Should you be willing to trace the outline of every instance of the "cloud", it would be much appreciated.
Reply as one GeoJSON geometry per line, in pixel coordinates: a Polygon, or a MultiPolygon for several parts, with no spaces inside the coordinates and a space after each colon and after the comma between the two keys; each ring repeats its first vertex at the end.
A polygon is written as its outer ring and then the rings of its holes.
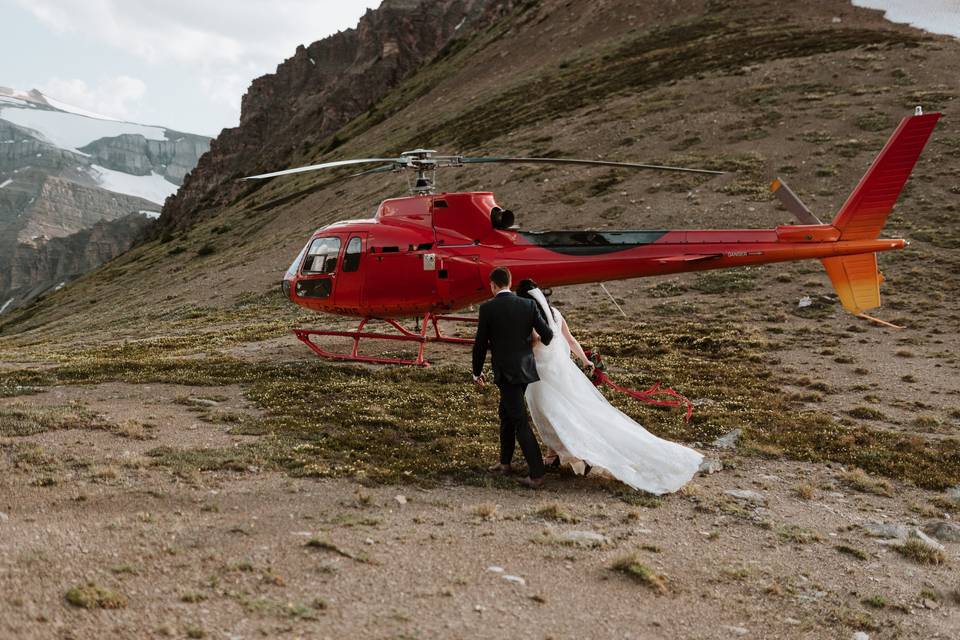
{"type": "Polygon", "coordinates": [[[43,93],[55,99],[91,112],[119,119],[127,119],[131,117],[136,106],[146,94],[146,84],[140,79],[124,75],[121,75],[99,81],[96,86],[90,86],[82,79],[63,79],[56,77],[50,79],[39,87],[43,93]]]}
{"type": "Polygon", "coordinates": [[[258,0],[234,0],[228,4],[188,0],[167,0],[161,4],[153,0],[17,0],[21,6],[41,22],[58,33],[74,33],[128,52],[152,63],[171,61],[203,64],[260,62],[271,61],[275,64],[292,53],[297,44],[307,44],[336,30],[356,25],[357,15],[365,8],[378,6],[380,0],[342,0],[338,2],[319,2],[315,0],[279,0],[269,3],[258,0]]]}
{"type": "MultiPolygon", "coordinates": [[[[216,114],[225,127],[238,123],[241,96],[254,78],[274,71],[279,63],[293,54],[298,44],[309,44],[339,30],[354,27],[365,9],[377,7],[381,0],[232,0],[228,3],[190,0],[16,0],[20,7],[47,28],[64,47],[113,50],[124,58],[126,73],[150,80],[153,101],[171,94],[190,95],[183,107],[216,114]],[[177,77],[175,87],[159,79],[177,77]]],[[[138,116],[135,107],[146,89],[142,85],[138,95],[135,77],[119,76],[92,86],[92,79],[51,79],[44,87],[52,97],[116,117],[138,116]],[[114,89],[121,94],[112,101],[107,94],[114,89]],[[122,77],[135,82],[118,81],[122,77]]]]}

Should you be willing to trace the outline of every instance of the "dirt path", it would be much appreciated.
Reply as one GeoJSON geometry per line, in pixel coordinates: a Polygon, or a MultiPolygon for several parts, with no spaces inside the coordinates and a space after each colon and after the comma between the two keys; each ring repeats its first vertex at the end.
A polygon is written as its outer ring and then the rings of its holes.
{"type": "Polygon", "coordinates": [[[13,638],[174,637],[246,638],[263,637],[479,638],[497,636],[523,638],[616,638],[847,638],[860,629],[875,638],[950,638],[960,634],[955,566],[959,543],[946,543],[947,565],[921,565],[901,555],[886,541],[868,536],[863,526],[873,521],[917,525],[944,518],[945,496],[891,484],[892,498],[853,490],[838,467],[758,460],[723,451],[725,471],[697,479],[680,494],[657,500],[627,492],[607,481],[555,476],[546,490],[535,493],[492,481],[490,486],[366,487],[347,480],[298,479],[257,470],[179,474],[151,466],[146,450],[159,445],[224,446],[236,440],[229,423],[198,422],[191,399],[218,403],[217,410],[250,411],[236,388],[105,384],[54,389],[35,396],[2,400],[3,405],[78,406],[109,414],[111,421],[157,425],[129,433],[103,430],[60,430],[2,439],[0,461],[0,588],[0,635],[13,638]],[[123,608],[84,610],[66,602],[69,589],[89,583],[113,592],[123,608]],[[655,576],[647,583],[611,569],[617,560],[632,553],[655,576]]]}

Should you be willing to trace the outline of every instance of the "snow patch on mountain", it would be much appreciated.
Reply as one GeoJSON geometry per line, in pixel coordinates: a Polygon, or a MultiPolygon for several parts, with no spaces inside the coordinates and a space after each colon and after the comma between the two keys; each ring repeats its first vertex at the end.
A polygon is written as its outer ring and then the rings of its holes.
{"type": "Polygon", "coordinates": [[[15,124],[35,131],[48,141],[58,147],[74,151],[100,138],[113,137],[123,134],[139,134],[148,139],[159,140],[166,140],[164,128],[110,120],[104,120],[62,111],[41,109],[23,106],[7,106],[11,103],[0,102],[0,118],[15,124]]]}
{"type": "Polygon", "coordinates": [[[168,196],[177,192],[178,186],[168,181],[161,175],[154,172],[147,176],[137,176],[114,170],[93,164],[90,173],[91,177],[103,188],[110,191],[140,197],[152,202],[162,205],[168,196]]]}
{"type": "Polygon", "coordinates": [[[44,98],[49,105],[59,110],[91,118],[108,121],[117,122],[121,122],[120,120],[107,116],[93,112],[65,103],[48,96],[44,95],[44,98]]]}

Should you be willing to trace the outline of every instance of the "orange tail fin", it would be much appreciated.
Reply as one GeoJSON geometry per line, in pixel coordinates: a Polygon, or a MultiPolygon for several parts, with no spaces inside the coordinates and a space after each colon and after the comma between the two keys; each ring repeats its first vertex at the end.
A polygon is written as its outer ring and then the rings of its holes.
{"type": "MultiPolygon", "coordinates": [[[[922,114],[904,118],[831,223],[840,233],[839,241],[877,239],[881,231],[939,118],[939,113],[922,114]]],[[[853,314],[866,317],[864,312],[881,305],[879,286],[884,279],[878,270],[876,253],[868,253],[825,258],[821,260],[843,306],[853,314]]]]}
{"type": "Polygon", "coordinates": [[[939,118],[939,112],[905,117],[897,128],[840,210],[831,224],[841,232],[840,240],[872,240],[878,237],[918,158],[939,118]]]}

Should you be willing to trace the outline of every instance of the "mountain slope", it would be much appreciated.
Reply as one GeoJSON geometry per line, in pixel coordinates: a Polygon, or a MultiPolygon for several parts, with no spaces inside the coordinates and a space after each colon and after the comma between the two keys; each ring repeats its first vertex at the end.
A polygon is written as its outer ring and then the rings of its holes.
{"type": "Polygon", "coordinates": [[[158,212],[165,199],[176,191],[183,179],[208,147],[209,139],[162,128],[118,121],[70,107],[36,91],[22,92],[0,87],[0,276],[0,302],[8,312],[67,279],[99,265],[129,248],[150,226],[152,219],[141,215],[135,221],[128,215],[142,211],[158,212]],[[90,240],[92,226],[102,222],[96,233],[102,244],[77,250],[90,240]],[[69,239],[64,243],[50,241],[60,238],[69,239]]]}
{"type": "MultiPolygon", "coordinates": [[[[427,146],[443,150],[601,157],[690,164],[735,169],[733,176],[704,185],[697,179],[635,174],[609,176],[602,191],[590,185],[607,172],[487,167],[441,173],[441,189],[497,187],[498,197],[520,214],[520,224],[531,229],[584,225],[622,227],[767,226],[783,217],[770,205],[765,183],[781,169],[824,217],[837,208],[899,116],[921,101],[929,109],[945,106],[954,95],[941,89],[936,60],[946,59],[956,43],[883,21],[879,14],[824,0],[772,18],[759,2],[730,4],[688,0],[668,3],[609,2],[561,11],[558,1],[487,7],[488,14],[506,16],[468,33],[336,133],[340,145],[330,151],[330,136],[310,135],[317,142],[279,152],[273,138],[265,140],[248,126],[226,132],[161,217],[164,236],[124,257],[121,263],[162,263],[185,276],[165,281],[155,269],[142,274],[136,285],[150,291],[171,291],[171,300],[226,304],[239,292],[269,290],[312,228],[332,221],[367,215],[383,197],[403,194],[403,184],[391,176],[365,178],[316,191],[319,176],[303,175],[274,180],[243,197],[232,180],[244,172],[427,146]],[[248,152],[228,153],[223,146],[244,132],[248,152]],[[238,197],[239,203],[217,209],[212,203],[238,197]],[[288,202],[265,212],[262,205],[280,199],[288,202]],[[921,57],[932,62],[921,68],[911,62],[921,57]]],[[[260,121],[275,109],[281,113],[296,88],[288,77],[291,68],[309,64],[306,50],[255,85],[244,122],[260,121]]],[[[59,315],[38,308],[24,328],[59,315]]],[[[333,44],[317,43],[310,50],[325,50],[333,44]]],[[[934,146],[920,162],[937,157],[934,146]]],[[[334,78],[318,89],[342,85],[334,78]]],[[[135,294],[126,313],[136,312],[135,294]]]]}
{"type": "MultiPolygon", "coordinates": [[[[96,636],[103,618],[60,606],[65,593],[118,593],[129,606],[110,612],[112,627],[125,637],[167,634],[250,637],[276,630],[303,637],[481,637],[496,628],[518,637],[811,638],[958,638],[955,530],[960,478],[960,224],[960,136],[953,116],[960,42],[892,24],[840,0],[789,3],[674,0],[547,0],[488,4],[492,20],[458,36],[333,132],[302,126],[315,139],[281,153],[274,143],[283,123],[258,140],[255,126],[226,134],[185,197],[166,209],[157,236],[28,306],[0,316],[0,417],[14,417],[0,444],[0,485],[9,497],[4,533],[37,569],[0,575],[13,599],[0,628],[12,637],[47,634],[56,627],[96,636]],[[557,288],[552,298],[584,345],[600,348],[614,381],[640,390],[659,380],[695,401],[691,422],[605,389],[606,398],[653,433],[706,451],[714,472],[668,497],[645,496],[601,477],[551,474],[548,488],[535,495],[485,473],[496,454],[496,391],[470,385],[468,349],[430,344],[431,368],[358,366],[317,359],[288,331],[295,326],[354,328],[356,322],[303,312],[282,297],[277,282],[312,230],[335,220],[369,217],[381,199],[407,193],[404,178],[384,173],[330,184],[323,175],[293,175],[244,190],[232,182],[239,172],[429,147],[446,152],[574,156],[716,167],[730,171],[719,179],[564,167],[475,166],[437,173],[440,190],[492,190],[525,229],[769,227],[790,219],[769,193],[769,179],[781,174],[817,215],[827,220],[840,207],[901,117],[919,106],[944,113],[883,233],[910,239],[909,249],[880,256],[885,306],[877,314],[907,330],[874,325],[843,312],[819,263],[809,262],[557,288]],[[943,549],[923,541],[920,530],[943,538],[943,549]]],[[[258,113],[284,113],[298,92],[349,91],[334,78],[297,88],[281,73],[258,81],[258,113]]],[[[375,59],[349,83],[369,98],[363,78],[380,78],[375,59]]],[[[399,355],[393,343],[361,348],[399,355]]]]}

